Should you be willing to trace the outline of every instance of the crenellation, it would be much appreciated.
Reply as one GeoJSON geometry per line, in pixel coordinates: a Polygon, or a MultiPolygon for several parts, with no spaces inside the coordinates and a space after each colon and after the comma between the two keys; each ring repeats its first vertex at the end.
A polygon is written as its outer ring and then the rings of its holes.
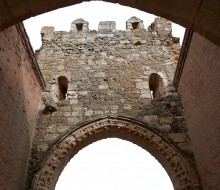
{"type": "Polygon", "coordinates": [[[143,20],[140,19],[134,16],[132,17],[126,21],[126,28],[127,30],[131,30],[140,29],[138,30],[144,29],[144,27],[143,20]]]}
{"type": "Polygon", "coordinates": [[[89,23],[83,19],[81,18],[74,20],[71,24],[70,32],[74,33],[75,34],[83,34],[88,32],[89,30],[89,23]]]}
{"type": "MultiPolygon", "coordinates": [[[[98,28],[98,32],[101,33],[115,32],[116,30],[116,22],[114,21],[101,21],[99,24],[98,28]]],[[[110,35],[109,37],[111,37],[110,35]]],[[[113,38],[113,35],[112,36],[113,38]]]]}
{"type": "Polygon", "coordinates": [[[158,35],[162,37],[168,37],[172,35],[172,25],[171,21],[167,21],[166,19],[159,17],[157,17],[153,23],[148,27],[148,30],[152,32],[154,35],[158,35]]]}
{"type": "Polygon", "coordinates": [[[40,34],[41,32],[41,36],[42,42],[45,41],[49,41],[55,36],[53,36],[55,29],[55,27],[49,26],[44,26],[46,27],[42,27],[40,34]]]}

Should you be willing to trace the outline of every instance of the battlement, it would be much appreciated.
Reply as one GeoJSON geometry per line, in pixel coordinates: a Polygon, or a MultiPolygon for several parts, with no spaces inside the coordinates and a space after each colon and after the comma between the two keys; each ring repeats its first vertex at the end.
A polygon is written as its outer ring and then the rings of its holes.
{"type": "MultiPolygon", "coordinates": [[[[69,33],[71,33],[79,35],[94,34],[94,33],[98,34],[115,34],[119,32],[129,32],[140,31],[150,33],[154,36],[165,37],[171,37],[172,35],[172,23],[164,18],[156,17],[154,21],[146,30],[145,28],[142,20],[134,16],[133,16],[126,21],[126,26],[125,30],[117,30],[116,23],[115,21],[101,21],[98,26],[98,30],[89,30],[89,22],[88,22],[81,18],[74,20],[71,24],[70,30],[69,33]]],[[[41,33],[42,37],[42,40],[49,40],[51,39],[54,32],[55,32],[55,28],[54,27],[44,26],[46,27],[42,27],[41,33]]],[[[109,37],[113,35],[111,35],[110,36],[106,36],[109,37]]]]}
{"type": "Polygon", "coordinates": [[[70,32],[76,32],[74,33],[81,32],[88,32],[89,30],[89,24],[88,22],[81,18],[74,20],[71,24],[70,32]]]}
{"type": "Polygon", "coordinates": [[[129,30],[140,29],[144,29],[144,27],[143,20],[140,19],[134,16],[132,17],[126,21],[126,29],[129,30]]]}

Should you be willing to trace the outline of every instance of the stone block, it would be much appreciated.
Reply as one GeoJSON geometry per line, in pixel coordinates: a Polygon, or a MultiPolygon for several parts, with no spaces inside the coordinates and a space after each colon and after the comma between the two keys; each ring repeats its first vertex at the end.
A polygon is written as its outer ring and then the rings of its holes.
{"type": "Polygon", "coordinates": [[[74,122],[74,118],[67,118],[68,122],[68,124],[73,124],[74,122]]]}
{"type": "Polygon", "coordinates": [[[109,88],[108,84],[102,84],[98,86],[98,89],[102,90],[109,89],[109,88]]]}
{"type": "Polygon", "coordinates": [[[175,142],[180,143],[185,142],[186,138],[185,134],[183,133],[170,133],[169,136],[169,138],[173,140],[175,142]]]}
{"type": "Polygon", "coordinates": [[[182,150],[190,150],[191,152],[191,148],[189,144],[187,143],[178,143],[178,147],[182,150]]]}
{"type": "Polygon", "coordinates": [[[151,99],[149,98],[145,98],[140,101],[144,104],[144,106],[150,105],[151,101],[151,99]]]}
{"type": "Polygon", "coordinates": [[[164,125],[160,125],[159,124],[158,129],[162,130],[160,131],[169,132],[171,128],[171,126],[169,124],[162,124],[164,125]]]}
{"type": "Polygon", "coordinates": [[[66,131],[71,127],[67,125],[60,125],[58,126],[57,127],[57,131],[58,133],[62,133],[66,131]]]}
{"type": "Polygon", "coordinates": [[[101,21],[99,24],[98,28],[99,32],[114,32],[116,29],[116,22],[114,21],[101,21]]]}
{"type": "Polygon", "coordinates": [[[105,76],[105,72],[99,72],[94,75],[96,77],[104,78],[105,76]]]}
{"type": "Polygon", "coordinates": [[[84,96],[88,94],[88,91],[78,91],[78,94],[84,96]]]}
{"type": "Polygon", "coordinates": [[[78,116],[81,114],[80,111],[73,111],[71,114],[73,117],[78,116]]]}
{"type": "Polygon", "coordinates": [[[74,98],[70,100],[70,104],[78,104],[78,99],[74,98]]]}
{"type": "Polygon", "coordinates": [[[49,125],[51,126],[47,126],[46,131],[46,133],[56,133],[56,125],[49,125]]]}
{"type": "Polygon", "coordinates": [[[174,118],[172,117],[166,117],[164,118],[160,118],[160,123],[171,124],[174,120],[174,118]]]}
{"type": "Polygon", "coordinates": [[[44,135],[46,136],[44,137],[46,142],[51,142],[55,140],[59,135],[60,134],[48,134],[50,133],[44,135]]]}
{"type": "Polygon", "coordinates": [[[152,124],[158,124],[158,122],[159,120],[157,115],[147,115],[143,117],[143,120],[147,123],[151,125],[152,124]]]}
{"type": "Polygon", "coordinates": [[[108,107],[112,110],[117,110],[118,109],[118,105],[115,105],[108,107]]]}
{"type": "Polygon", "coordinates": [[[124,104],[124,109],[127,110],[131,110],[132,109],[132,105],[128,104],[126,104],[125,106],[124,104]]]}
{"type": "Polygon", "coordinates": [[[149,89],[148,90],[144,89],[142,90],[140,90],[140,98],[146,99],[150,99],[151,97],[149,89]]]}
{"type": "Polygon", "coordinates": [[[103,115],[104,113],[104,111],[102,110],[94,110],[93,114],[94,113],[96,115],[103,115]]]}
{"type": "Polygon", "coordinates": [[[93,114],[93,110],[85,110],[84,115],[88,117],[92,116],[93,114]]]}
{"type": "Polygon", "coordinates": [[[71,111],[71,106],[62,106],[61,108],[60,106],[60,111],[67,111],[65,112],[70,111],[71,111]]]}
{"type": "Polygon", "coordinates": [[[48,148],[48,144],[44,143],[45,144],[40,144],[37,146],[37,150],[40,152],[45,152],[48,148]]]}
{"type": "Polygon", "coordinates": [[[147,89],[145,90],[149,90],[149,85],[147,81],[137,81],[136,84],[136,88],[140,90],[147,89]]]}

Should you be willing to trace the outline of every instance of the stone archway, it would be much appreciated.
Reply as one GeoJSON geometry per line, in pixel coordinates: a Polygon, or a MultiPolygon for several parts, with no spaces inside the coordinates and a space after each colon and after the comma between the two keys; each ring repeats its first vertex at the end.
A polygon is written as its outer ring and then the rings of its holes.
{"type": "Polygon", "coordinates": [[[172,143],[162,136],[156,131],[141,123],[127,118],[106,118],[85,124],[64,135],[53,147],[49,152],[42,164],[39,172],[35,175],[31,190],[54,190],[58,179],[65,166],[74,155],[80,150],[86,146],[98,140],[111,137],[115,137],[127,140],[140,146],[153,155],[161,164],[167,172],[174,186],[175,190],[188,190],[190,189],[197,190],[201,189],[196,172],[193,167],[176,148],[172,143]]]}

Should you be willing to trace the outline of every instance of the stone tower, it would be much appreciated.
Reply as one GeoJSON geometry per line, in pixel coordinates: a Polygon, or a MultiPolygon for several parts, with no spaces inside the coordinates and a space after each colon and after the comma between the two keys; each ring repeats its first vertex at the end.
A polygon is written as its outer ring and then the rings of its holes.
{"type": "Polygon", "coordinates": [[[102,103],[106,106],[118,106],[122,109],[120,104],[132,106],[131,103],[133,101],[131,97],[136,98],[141,102],[145,102],[152,98],[164,96],[166,94],[167,88],[173,79],[180,47],[178,38],[172,37],[171,31],[171,22],[161,18],[156,18],[154,23],[152,23],[148,30],[144,29],[143,21],[135,17],[131,17],[126,23],[126,31],[120,31],[116,30],[116,23],[113,21],[100,22],[98,31],[89,31],[87,22],[82,19],[78,19],[72,22],[70,32],[56,32],[53,27],[43,27],[41,31],[42,37],[42,47],[37,53],[38,62],[47,85],[44,95],[46,104],[57,103],[62,104],[63,100],[75,105],[83,104],[85,106],[84,98],[91,102],[89,99],[97,105],[96,102],[102,103]],[[115,100],[110,103],[113,98],[115,100]]]}
{"type": "Polygon", "coordinates": [[[152,129],[156,130],[159,134],[164,136],[172,142],[177,148],[181,152],[186,156],[190,163],[194,163],[194,158],[190,148],[190,143],[186,123],[182,113],[182,108],[180,99],[172,85],[175,70],[180,49],[179,39],[172,36],[171,22],[162,18],[156,18],[154,22],[145,30],[143,21],[134,16],[126,21],[126,30],[121,31],[116,29],[116,23],[113,21],[105,21],[100,23],[97,31],[88,29],[89,23],[82,19],[78,19],[72,22],[70,32],[54,31],[54,27],[43,27],[41,31],[42,39],[42,46],[36,53],[37,60],[46,84],[45,90],[43,93],[43,104],[39,113],[37,126],[32,151],[32,159],[29,174],[32,179],[33,171],[41,165],[41,160],[50,152],[50,148],[71,131],[79,127],[84,123],[89,122],[102,118],[124,118],[141,122],[152,129]]]}

